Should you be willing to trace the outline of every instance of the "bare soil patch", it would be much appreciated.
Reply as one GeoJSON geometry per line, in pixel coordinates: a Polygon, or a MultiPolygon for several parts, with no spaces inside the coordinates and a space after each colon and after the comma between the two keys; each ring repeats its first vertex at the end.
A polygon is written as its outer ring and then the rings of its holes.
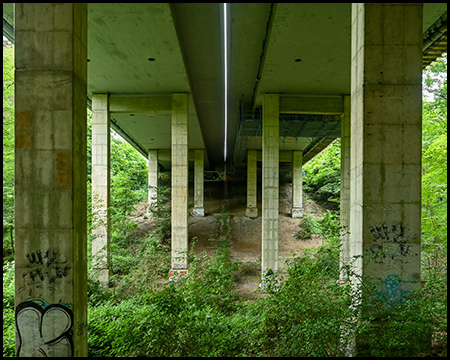
{"type": "MultiPolygon", "coordinates": [[[[214,243],[210,240],[217,232],[220,225],[218,219],[223,203],[226,201],[231,226],[230,235],[230,251],[233,260],[241,263],[240,270],[236,275],[239,295],[249,298],[262,295],[256,293],[261,270],[262,204],[258,201],[258,218],[250,219],[245,216],[246,204],[246,184],[237,183],[205,182],[204,199],[205,217],[189,217],[189,244],[196,242],[195,251],[197,255],[206,250],[208,255],[214,255],[214,243]]],[[[302,219],[295,219],[291,218],[292,196],[292,183],[287,183],[280,186],[279,207],[279,259],[281,268],[286,258],[292,257],[292,253],[299,254],[306,248],[316,247],[322,245],[322,239],[317,235],[313,235],[311,239],[303,240],[295,238],[295,233],[299,231],[302,219]]],[[[146,204],[144,203],[139,206],[134,218],[138,225],[139,231],[146,232],[156,224],[146,216],[146,204]]],[[[315,203],[307,200],[304,196],[303,205],[305,214],[310,213],[317,217],[321,217],[326,210],[315,203]]]]}

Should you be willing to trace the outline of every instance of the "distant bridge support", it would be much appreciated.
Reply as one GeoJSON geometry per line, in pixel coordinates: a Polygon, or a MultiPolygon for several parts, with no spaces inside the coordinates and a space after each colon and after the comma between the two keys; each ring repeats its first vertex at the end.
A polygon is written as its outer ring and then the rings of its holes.
{"type": "Polygon", "coordinates": [[[153,208],[157,203],[157,198],[158,176],[159,167],[158,164],[158,150],[149,150],[148,153],[148,209],[153,208]]]}
{"type": "Polygon", "coordinates": [[[247,201],[246,216],[250,218],[254,219],[258,217],[257,194],[257,150],[251,150],[250,148],[247,152],[247,201]]]}
{"type": "Polygon", "coordinates": [[[204,149],[196,149],[194,152],[194,204],[193,215],[201,217],[205,216],[204,211],[204,149]]]}
{"type": "Polygon", "coordinates": [[[98,274],[97,278],[104,286],[108,286],[110,273],[110,218],[109,214],[110,200],[110,127],[109,98],[109,94],[93,94],[92,99],[92,181],[92,208],[93,220],[92,241],[93,271],[98,274]]]}
{"type": "Polygon", "coordinates": [[[278,94],[263,94],[263,119],[262,142],[262,165],[263,169],[262,174],[262,265],[261,263],[263,277],[268,270],[275,272],[278,271],[278,228],[279,206],[279,119],[280,97],[278,94]]]}
{"type": "Polygon", "coordinates": [[[303,190],[302,184],[303,176],[302,172],[303,156],[303,152],[299,150],[295,150],[292,155],[293,159],[292,189],[292,201],[293,199],[292,208],[292,218],[303,218],[303,198],[302,194],[303,190]]]}
{"type": "Polygon", "coordinates": [[[189,168],[188,149],[188,94],[182,93],[174,93],[172,96],[172,148],[171,155],[172,163],[171,167],[172,171],[171,177],[172,193],[171,207],[172,215],[171,235],[172,255],[172,271],[186,270],[188,266],[187,258],[188,242],[188,172],[189,168]]]}
{"type": "Polygon", "coordinates": [[[340,199],[340,238],[341,242],[340,255],[340,265],[341,269],[340,274],[340,281],[348,281],[345,266],[349,264],[350,238],[349,230],[350,214],[350,132],[350,96],[343,96],[344,107],[344,111],[341,117],[341,166],[340,199]]]}

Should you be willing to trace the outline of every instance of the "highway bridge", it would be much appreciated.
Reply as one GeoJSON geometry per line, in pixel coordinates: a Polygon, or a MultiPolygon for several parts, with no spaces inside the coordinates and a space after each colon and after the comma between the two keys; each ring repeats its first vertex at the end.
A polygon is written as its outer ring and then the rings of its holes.
{"type": "Polygon", "coordinates": [[[384,279],[394,274],[405,293],[418,285],[420,278],[420,225],[422,69],[447,50],[447,3],[380,3],[372,4],[328,3],[113,3],[65,4],[20,3],[3,5],[3,34],[15,44],[15,66],[16,182],[15,205],[17,337],[18,355],[33,356],[38,346],[32,343],[37,328],[30,328],[23,314],[47,315],[46,309],[31,299],[42,298],[54,309],[54,331],[65,320],[69,329],[61,338],[66,347],[44,350],[55,356],[86,355],[86,291],[87,263],[86,228],[86,107],[93,112],[92,190],[105,206],[99,216],[106,221],[97,231],[92,251],[99,256],[100,280],[108,284],[109,128],[113,128],[149,160],[149,204],[161,170],[172,172],[172,273],[187,272],[188,208],[189,170],[195,173],[195,215],[202,216],[204,171],[231,172],[247,177],[248,217],[262,216],[262,274],[278,270],[278,185],[280,169],[287,166],[293,174],[293,217],[302,217],[301,166],[338,138],[342,138],[341,223],[350,231],[342,235],[342,265],[374,248],[389,252],[384,261],[365,263],[361,257],[352,265],[357,273],[384,279]],[[255,212],[258,168],[262,175],[262,213],[255,212]],[[29,276],[31,271],[43,274],[40,267],[48,266],[51,257],[55,276],[29,276]],[[55,254],[33,262],[38,254],[55,254]]]}

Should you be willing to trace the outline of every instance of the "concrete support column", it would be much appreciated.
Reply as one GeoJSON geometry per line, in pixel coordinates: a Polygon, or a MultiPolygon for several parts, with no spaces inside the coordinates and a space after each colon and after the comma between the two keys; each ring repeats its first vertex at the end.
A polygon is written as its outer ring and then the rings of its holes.
{"type": "Polygon", "coordinates": [[[247,150],[247,203],[246,216],[250,218],[258,218],[257,193],[257,150],[247,150]]]}
{"type": "Polygon", "coordinates": [[[274,271],[278,271],[278,226],[279,204],[279,94],[264,94],[263,99],[263,118],[262,141],[262,234],[262,271],[263,275],[269,270],[274,271]]]}
{"type": "Polygon", "coordinates": [[[156,204],[157,200],[158,174],[158,150],[148,150],[148,172],[149,170],[148,177],[148,209],[152,208],[156,204]]]}
{"type": "Polygon", "coordinates": [[[371,3],[367,4],[352,4],[352,65],[351,110],[350,229],[350,256],[369,255],[356,261],[353,269],[367,280],[378,279],[380,284],[374,295],[385,301],[386,309],[401,303],[403,298],[414,288],[420,285],[421,203],[422,72],[422,3],[371,3]],[[369,257],[379,253],[381,255],[370,262],[369,257]]]}
{"type": "Polygon", "coordinates": [[[15,238],[16,242],[15,265],[15,292],[16,348],[17,356],[23,357],[52,356],[56,357],[87,356],[87,173],[87,10],[87,3],[15,3],[15,238]]]}
{"type": "Polygon", "coordinates": [[[194,203],[193,216],[199,216],[204,217],[204,149],[199,150],[195,150],[194,159],[194,203]]]}
{"type": "Polygon", "coordinates": [[[109,217],[110,197],[110,127],[109,104],[109,98],[108,94],[92,94],[92,204],[93,218],[92,241],[93,270],[97,275],[98,279],[104,286],[108,286],[109,282],[110,256],[110,221],[109,217]]]}
{"type": "Polygon", "coordinates": [[[349,264],[350,238],[349,230],[350,214],[350,96],[344,96],[344,111],[341,118],[341,173],[340,196],[340,220],[341,232],[340,237],[342,244],[340,251],[340,266],[342,270],[340,273],[340,280],[346,282],[347,278],[344,267],[349,264]]]}
{"type": "Polygon", "coordinates": [[[186,270],[188,266],[187,260],[188,240],[188,142],[188,95],[184,93],[174,93],[172,96],[172,150],[171,154],[172,160],[172,172],[171,176],[172,188],[172,223],[171,227],[172,263],[172,271],[186,270]]]}
{"type": "Polygon", "coordinates": [[[303,156],[303,151],[293,151],[293,174],[292,195],[293,199],[292,210],[292,218],[303,218],[302,190],[302,180],[303,176],[302,172],[303,156]]]}

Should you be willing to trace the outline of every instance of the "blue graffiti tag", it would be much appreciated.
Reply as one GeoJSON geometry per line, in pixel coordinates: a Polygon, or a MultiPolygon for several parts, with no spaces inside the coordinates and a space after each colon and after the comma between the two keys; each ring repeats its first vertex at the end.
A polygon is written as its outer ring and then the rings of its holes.
{"type": "Polygon", "coordinates": [[[386,290],[376,292],[375,294],[379,299],[381,301],[386,302],[386,304],[392,306],[403,303],[403,299],[411,293],[411,291],[403,291],[400,286],[401,284],[401,277],[396,274],[391,274],[386,277],[384,284],[386,290]]]}

